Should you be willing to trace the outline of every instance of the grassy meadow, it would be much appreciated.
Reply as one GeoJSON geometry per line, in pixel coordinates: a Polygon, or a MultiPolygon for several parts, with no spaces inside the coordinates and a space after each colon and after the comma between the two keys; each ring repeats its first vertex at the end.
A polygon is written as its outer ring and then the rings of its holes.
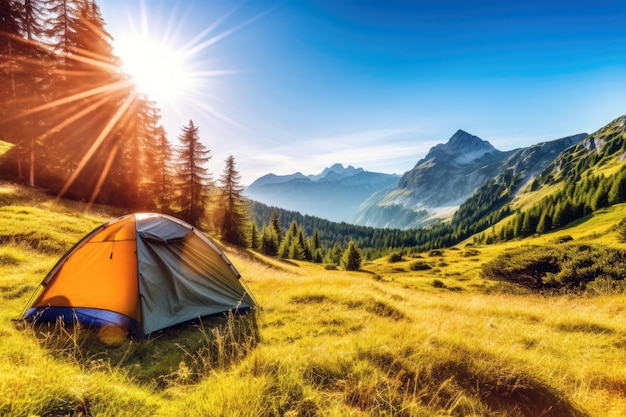
{"type": "Polygon", "coordinates": [[[244,250],[226,247],[225,251],[246,280],[263,309],[255,315],[209,319],[154,335],[144,342],[62,326],[28,326],[15,321],[44,275],[73,243],[96,226],[120,214],[104,209],[82,214],[80,204],[63,202],[53,204],[52,197],[0,182],[0,416],[373,416],[626,416],[626,294],[565,294],[554,296],[532,294],[481,278],[481,265],[506,250],[528,244],[548,244],[564,234],[581,241],[624,247],[618,240],[615,225],[626,216],[626,205],[616,206],[563,231],[501,245],[477,246],[467,242],[450,249],[410,256],[391,264],[387,258],[366,262],[358,273],[326,269],[321,265],[272,259],[244,250]]]}

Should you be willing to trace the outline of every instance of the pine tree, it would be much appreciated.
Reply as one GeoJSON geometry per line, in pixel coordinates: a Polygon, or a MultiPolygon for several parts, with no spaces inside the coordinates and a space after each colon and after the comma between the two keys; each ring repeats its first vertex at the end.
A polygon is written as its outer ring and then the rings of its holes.
{"type": "Polygon", "coordinates": [[[551,213],[547,210],[543,210],[540,217],[539,222],[537,226],[537,232],[542,234],[545,233],[549,232],[552,227],[552,217],[551,213]]]}
{"type": "Polygon", "coordinates": [[[319,234],[319,232],[316,228],[313,232],[313,236],[311,238],[310,243],[309,245],[312,252],[314,253],[319,249],[321,248],[321,242],[319,234]]]}
{"type": "Polygon", "coordinates": [[[561,202],[556,206],[555,211],[553,218],[553,226],[556,228],[560,228],[565,226],[570,223],[573,219],[573,207],[569,199],[564,200],[566,201],[561,202]]]}
{"type": "Polygon", "coordinates": [[[312,259],[312,253],[311,249],[308,244],[308,240],[305,232],[303,228],[299,227],[297,238],[297,243],[301,250],[304,258],[304,260],[311,261],[312,259]]]}
{"type": "Polygon", "coordinates": [[[219,180],[221,191],[220,205],[223,213],[221,231],[222,238],[226,241],[241,246],[247,246],[248,240],[246,227],[248,223],[247,203],[243,195],[244,188],[240,183],[241,176],[237,170],[234,156],[230,155],[225,161],[226,164],[223,172],[219,180]]]}
{"type": "Polygon", "coordinates": [[[290,259],[299,260],[305,260],[306,258],[305,254],[297,238],[293,239],[290,239],[290,243],[287,257],[290,259]]]}
{"type": "Polygon", "coordinates": [[[597,188],[592,198],[591,207],[595,210],[609,206],[609,186],[610,188],[609,182],[607,178],[603,177],[599,183],[597,188]]]}
{"type": "Polygon", "coordinates": [[[42,0],[5,1],[0,5],[0,56],[3,66],[3,73],[8,75],[7,82],[3,82],[0,93],[2,102],[0,113],[0,120],[10,120],[2,126],[3,136],[16,145],[14,154],[17,165],[17,175],[20,179],[25,177],[26,166],[28,168],[28,185],[35,186],[36,153],[41,151],[39,139],[48,127],[47,119],[31,113],[32,109],[39,107],[49,101],[50,83],[50,67],[53,57],[42,42],[46,34],[44,4],[42,0]]]}
{"type": "Polygon", "coordinates": [[[346,250],[343,254],[341,258],[341,265],[345,270],[350,271],[358,270],[361,266],[362,256],[360,252],[357,248],[353,240],[348,243],[348,246],[346,250]]]}
{"type": "Polygon", "coordinates": [[[21,109],[18,103],[18,79],[22,73],[20,70],[22,63],[20,59],[21,53],[20,49],[24,45],[21,27],[21,15],[19,5],[16,1],[10,0],[0,1],[0,59],[2,63],[2,82],[0,82],[0,127],[3,139],[15,144],[20,140],[20,128],[14,119],[21,109]]]}
{"type": "MultiPolygon", "coordinates": [[[[133,210],[149,211],[164,208],[160,201],[168,198],[166,187],[171,180],[167,175],[171,175],[168,165],[172,155],[164,130],[160,124],[160,115],[155,103],[144,98],[139,98],[134,106],[132,121],[124,124],[102,146],[99,152],[115,159],[110,170],[104,170],[100,178],[106,180],[102,187],[101,195],[99,200],[108,204],[127,207],[133,210]]],[[[96,195],[101,192],[96,189],[96,195]]]]}
{"type": "Polygon", "coordinates": [[[168,139],[164,128],[160,126],[157,131],[154,139],[152,155],[154,159],[155,167],[153,180],[154,188],[156,192],[156,206],[158,210],[168,213],[172,211],[172,206],[174,199],[173,174],[173,149],[168,139]]]}
{"type": "Polygon", "coordinates": [[[272,226],[264,226],[262,229],[259,248],[261,253],[270,256],[277,256],[279,247],[279,240],[275,230],[272,226]]]}
{"type": "Polygon", "coordinates": [[[54,40],[53,46],[59,55],[58,66],[55,70],[56,95],[49,107],[56,107],[52,117],[55,124],[54,132],[45,142],[55,144],[50,160],[56,161],[55,169],[60,177],[68,177],[58,194],[63,196],[67,191],[74,197],[92,200],[97,196],[98,190],[105,182],[109,169],[114,166],[113,161],[123,145],[123,124],[130,119],[131,111],[134,105],[131,92],[120,69],[121,61],[113,54],[112,37],[105,29],[105,24],[97,4],[92,0],[73,1],[69,0],[51,0],[51,12],[57,16],[50,21],[50,35],[54,40]],[[68,167],[72,167],[72,172],[62,173],[68,167]]]}
{"type": "Polygon", "coordinates": [[[297,242],[298,225],[296,221],[292,220],[288,229],[283,237],[280,242],[277,256],[281,258],[289,258],[294,259],[294,242],[298,243],[297,242]]]}
{"type": "Polygon", "coordinates": [[[341,261],[342,256],[344,252],[340,244],[336,243],[335,244],[331,250],[329,250],[328,263],[331,263],[335,265],[339,265],[341,261]]]}
{"type": "Polygon", "coordinates": [[[271,215],[270,221],[270,225],[274,230],[277,236],[279,241],[283,239],[283,234],[280,222],[280,214],[278,209],[274,208],[271,215]]]}
{"type": "Polygon", "coordinates": [[[260,239],[259,234],[258,227],[255,221],[251,221],[250,226],[250,246],[253,250],[257,250],[260,246],[260,239]]]}
{"type": "Polygon", "coordinates": [[[536,232],[537,226],[539,219],[537,214],[537,210],[533,206],[533,208],[524,212],[521,231],[522,236],[530,236],[536,232]]]}
{"type": "Polygon", "coordinates": [[[322,263],[324,259],[324,257],[323,252],[321,248],[317,248],[314,252],[312,261],[316,263],[322,263]]]}
{"type": "Polygon", "coordinates": [[[182,134],[178,137],[180,144],[177,148],[177,158],[175,178],[175,182],[178,189],[178,215],[190,224],[199,226],[204,214],[208,197],[208,190],[211,184],[211,178],[207,166],[210,159],[209,152],[200,140],[198,129],[191,119],[188,125],[182,128],[182,134]]]}
{"type": "Polygon", "coordinates": [[[622,169],[615,177],[609,191],[608,198],[609,204],[615,204],[623,202],[626,202],[626,169],[622,169]]]}

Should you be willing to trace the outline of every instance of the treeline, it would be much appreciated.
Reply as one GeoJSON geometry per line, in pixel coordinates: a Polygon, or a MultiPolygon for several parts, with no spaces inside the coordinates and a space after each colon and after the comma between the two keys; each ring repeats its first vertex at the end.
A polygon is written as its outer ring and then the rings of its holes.
{"type": "Polygon", "coordinates": [[[456,236],[450,226],[445,224],[439,224],[423,229],[403,230],[399,229],[375,228],[350,224],[344,222],[336,223],[317,217],[281,209],[256,202],[251,202],[250,213],[254,228],[261,230],[265,224],[269,223],[275,211],[279,213],[280,228],[287,230],[293,221],[301,227],[306,235],[310,236],[317,233],[323,248],[341,247],[346,248],[351,240],[367,259],[373,259],[388,255],[400,249],[407,253],[424,251],[454,245],[456,236]]]}
{"type": "Polygon", "coordinates": [[[263,224],[260,230],[255,221],[252,222],[251,228],[250,247],[265,255],[277,257],[283,259],[289,259],[307,261],[324,264],[331,267],[341,266],[347,270],[357,270],[361,265],[363,255],[353,240],[348,241],[345,246],[337,242],[324,244],[317,229],[313,230],[310,237],[306,229],[294,219],[290,220],[289,226],[285,229],[280,217],[280,209],[273,208],[268,222],[263,224]]]}
{"type": "Polygon", "coordinates": [[[43,188],[54,194],[85,202],[88,206],[98,203],[119,207],[129,211],[158,211],[175,215],[205,230],[213,230],[230,241],[247,244],[247,214],[241,194],[242,188],[232,155],[227,159],[221,177],[215,182],[208,167],[210,152],[200,139],[199,127],[191,121],[181,129],[177,145],[173,145],[161,123],[160,111],[152,101],[138,93],[132,79],[122,71],[120,59],[114,55],[111,35],[105,30],[105,23],[95,0],[1,0],[0,8],[0,139],[13,145],[0,162],[0,176],[43,188]]]}

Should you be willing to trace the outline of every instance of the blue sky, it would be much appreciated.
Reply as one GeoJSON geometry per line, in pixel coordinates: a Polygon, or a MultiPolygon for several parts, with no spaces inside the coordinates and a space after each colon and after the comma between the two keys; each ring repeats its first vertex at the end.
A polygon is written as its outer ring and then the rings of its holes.
{"type": "Polygon", "coordinates": [[[592,132],[626,112],[626,0],[564,1],[356,0],[185,0],[99,0],[108,31],[118,40],[145,27],[153,40],[192,51],[187,62],[194,72],[212,71],[198,77],[191,92],[168,103],[159,103],[170,139],[174,140],[189,119],[193,119],[213,157],[209,167],[217,178],[229,153],[234,155],[245,185],[264,174],[317,173],[336,162],[380,172],[401,174],[414,166],[434,144],[445,142],[460,128],[491,142],[498,149],[507,150],[582,132],[592,132]]]}

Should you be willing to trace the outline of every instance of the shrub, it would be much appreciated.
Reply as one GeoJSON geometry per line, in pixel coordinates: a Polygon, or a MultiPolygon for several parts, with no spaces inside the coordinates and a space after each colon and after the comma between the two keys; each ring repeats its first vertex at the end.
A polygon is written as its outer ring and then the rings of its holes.
{"type": "Polygon", "coordinates": [[[568,235],[564,235],[556,238],[552,241],[556,244],[566,243],[567,242],[572,241],[574,240],[572,236],[568,235]]]}
{"type": "MultiPolygon", "coordinates": [[[[602,279],[616,281],[622,281],[626,264],[626,250],[611,248],[601,245],[569,244],[554,246],[527,246],[503,254],[492,261],[483,265],[482,271],[483,277],[515,283],[534,290],[553,289],[586,289],[590,283],[602,279]]],[[[607,288],[606,284],[601,288],[607,288]]]]}
{"type": "Polygon", "coordinates": [[[392,253],[389,257],[388,262],[391,263],[395,263],[403,261],[403,259],[402,254],[398,253],[392,253]]]}
{"type": "Polygon", "coordinates": [[[443,251],[439,249],[434,249],[429,251],[429,255],[430,257],[434,257],[443,256],[443,251]]]}
{"type": "Polygon", "coordinates": [[[444,288],[446,287],[445,283],[438,279],[434,279],[432,283],[433,287],[438,288],[444,288]]]}
{"type": "Polygon", "coordinates": [[[428,270],[432,269],[430,265],[423,261],[416,261],[412,263],[411,263],[409,267],[411,271],[415,271],[428,270]]]}
{"type": "Polygon", "coordinates": [[[477,256],[481,253],[478,249],[470,248],[471,249],[467,249],[463,254],[464,257],[470,257],[477,256]]]}

